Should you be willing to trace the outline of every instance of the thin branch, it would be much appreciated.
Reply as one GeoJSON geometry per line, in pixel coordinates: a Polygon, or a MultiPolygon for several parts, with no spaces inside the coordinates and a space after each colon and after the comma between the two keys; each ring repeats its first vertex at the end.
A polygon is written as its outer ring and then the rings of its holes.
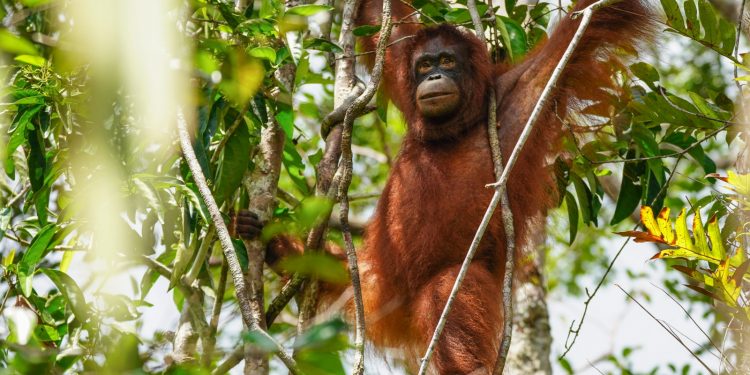
{"type": "Polygon", "coordinates": [[[719,358],[721,361],[731,365],[729,361],[724,355],[720,348],[715,344],[709,335],[698,323],[681,303],[672,295],[662,288],[653,283],[650,284],[655,287],[661,291],[671,299],[674,303],[678,305],[688,318],[703,335],[711,345],[714,348],[719,352],[719,358]]]}
{"type": "Polygon", "coordinates": [[[30,188],[30,184],[28,184],[23,187],[19,193],[8,201],[5,205],[5,207],[10,207],[12,206],[26,194],[30,188]]]}
{"type": "Polygon", "coordinates": [[[242,270],[228,231],[218,206],[208,186],[192,146],[187,128],[187,123],[182,110],[178,108],[177,123],[180,145],[186,162],[193,176],[194,181],[205,203],[217,232],[235,289],[236,295],[242,318],[246,328],[253,332],[257,333],[274,344],[276,348],[278,357],[282,361],[292,374],[300,373],[294,360],[286,354],[285,349],[278,343],[264,330],[258,325],[258,321],[254,318],[247,292],[242,270]]]}
{"type": "Polygon", "coordinates": [[[431,22],[431,23],[435,24],[439,23],[432,18],[428,15],[424,13],[420,10],[413,6],[411,3],[404,0],[399,0],[400,2],[414,10],[414,12],[420,14],[420,16],[425,18],[431,22]]]}
{"type": "MultiPolygon", "coordinates": [[[[347,55],[343,55],[336,58],[336,60],[343,59],[349,59],[353,58],[367,55],[372,54],[377,52],[374,50],[372,51],[366,51],[358,53],[347,55]]],[[[389,47],[403,41],[414,37],[414,35],[408,35],[401,37],[393,41],[387,45],[389,47]]]]}
{"type": "Polygon", "coordinates": [[[705,363],[702,360],[697,354],[686,345],[682,339],[673,332],[659,319],[654,316],[651,312],[629,293],[622,288],[619,284],[615,284],[625,295],[633,301],[645,312],[664,329],[682,346],[708,371],[708,373],[713,375],[715,374],[709,366],[705,363]]]}
{"type": "MultiPolygon", "coordinates": [[[[581,11],[575,13],[574,17],[582,14],[583,16],[577,30],[543,90],[525,125],[521,134],[511,154],[505,169],[497,182],[487,186],[496,189],[472,241],[437,325],[431,341],[425,354],[421,361],[419,375],[425,374],[428,366],[429,360],[433,353],[461,284],[467,272],[481,240],[497,206],[505,192],[510,172],[517,161],[521,151],[530,135],[533,126],[541,113],[564,69],[581,39],[592,17],[594,11],[600,8],[616,2],[616,0],[600,0],[581,11]]],[[[505,365],[501,362],[497,365],[505,365]]]]}
{"type": "Polygon", "coordinates": [[[211,373],[213,375],[223,375],[229,373],[229,371],[238,365],[244,358],[244,350],[242,344],[238,347],[234,349],[226,359],[217,366],[211,373]]]}

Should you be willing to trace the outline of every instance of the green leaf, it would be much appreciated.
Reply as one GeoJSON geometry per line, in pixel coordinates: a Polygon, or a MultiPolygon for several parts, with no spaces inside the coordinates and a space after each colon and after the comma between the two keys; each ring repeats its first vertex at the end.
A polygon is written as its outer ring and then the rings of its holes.
{"type": "Polygon", "coordinates": [[[698,5],[699,7],[701,24],[704,30],[704,35],[703,39],[713,46],[718,47],[720,46],[720,31],[718,27],[717,17],[711,5],[705,0],[698,0],[698,5]]]}
{"type": "Polygon", "coordinates": [[[303,42],[303,49],[314,50],[336,53],[344,52],[339,46],[332,42],[322,38],[314,38],[312,39],[305,39],[303,42]]]}
{"type": "Polygon", "coordinates": [[[573,243],[577,235],[578,227],[578,207],[574,197],[570,192],[566,191],[565,196],[565,200],[568,213],[569,223],[569,244],[573,243]]]}
{"type": "Polygon", "coordinates": [[[638,206],[642,193],[642,187],[633,180],[634,173],[633,173],[636,168],[636,163],[627,163],[625,166],[620,188],[620,193],[617,200],[615,211],[609,225],[614,225],[629,217],[638,206]]]}
{"type": "Polygon", "coordinates": [[[496,19],[496,26],[499,31],[501,35],[502,43],[508,55],[510,61],[513,62],[515,61],[515,55],[514,55],[510,37],[510,35],[504,21],[498,16],[496,19]]]}
{"type": "MultiPolygon", "coordinates": [[[[251,149],[250,134],[244,119],[240,119],[241,123],[231,135],[224,148],[221,158],[221,162],[218,166],[216,182],[214,189],[214,194],[216,201],[219,206],[228,199],[231,199],[232,195],[240,185],[250,163],[250,153],[251,149]]],[[[238,115],[243,117],[243,114],[238,115]]]]}
{"type": "Polygon", "coordinates": [[[349,277],[348,272],[341,261],[327,254],[323,253],[312,252],[301,255],[286,257],[280,262],[279,267],[291,273],[297,273],[304,276],[314,277],[327,282],[338,284],[343,284],[347,282],[349,277]]]}
{"type": "Polygon", "coordinates": [[[591,205],[592,195],[590,190],[578,175],[571,173],[570,178],[574,185],[576,192],[582,218],[584,224],[590,224],[594,219],[592,215],[591,205]]]}
{"type": "Polygon", "coordinates": [[[459,24],[463,23],[467,23],[471,21],[471,17],[469,11],[463,7],[458,9],[454,9],[449,12],[445,15],[445,20],[451,23],[459,24]]]}
{"type": "Polygon", "coordinates": [[[731,23],[727,21],[722,18],[719,18],[719,28],[720,32],[721,44],[720,52],[727,56],[731,55],[733,53],[736,41],[736,30],[735,26],[731,23]]]}
{"type": "Polygon", "coordinates": [[[528,51],[528,46],[525,32],[523,28],[519,23],[514,20],[507,17],[500,17],[504,25],[508,32],[509,39],[511,48],[513,52],[513,55],[519,57],[525,55],[528,51]]]}
{"type": "Polygon", "coordinates": [[[331,11],[335,8],[326,5],[306,4],[303,5],[299,5],[291,8],[286,11],[287,14],[293,14],[308,17],[324,11],[331,11]]]}
{"type": "Polygon", "coordinates": [[[661,0],[662,7],[664,10],[667,17],[667,24],[675,29],[679,31],[685,31],[685,26],[682,14],[679,6],[676,0],[661,0]]]}
{"type": "Polygon", "coordinates": [[[302,158],[292,142],[285,142],[282,160],[285,169],[299,191],[305,195],[309,195],[309,189],[304,173],[305,169],[305,165],[302,160],[302,158]]]}
{"type": "Polygon", "coordinates": [[[77,319],[81,322],[87,322],[89,315],[89,308],[86,302],[83,294],[81,290],[74,280],[70,276],[63,272],[52,269],[42,269],[41,271],[51,280],[62,294],[63,294],[77,319]]]}
{"type": "Polygon", "coordinates": [[[651,65],[647,63],[643,62],[638,62],[630,66],[630,69],[634,75],[646,83],[650,88],[655,89],[655,83],[658,83],[660,79],[658,71],[651,65]]]}
{"type": "Polygon", "coordinates": [[[20,55],[15,57],[15,61],[16,61],[20,62],[39,67],[43,67],[46,63],[46,59],[45,58],[40,56],[26,55],[20,55]]]}
{"type": "Polygon", "coordinates": [[[22,4],[28,7],[35,7],[48,4],[52,2],[52,0],[21,0],[22,4]]]}
{"type": "Polygon", "coordinates": [[[28,249],[24,252],[23,256],[18,265],[18,275],[22,290],[25,296],[31,295],[31,279],[38,264],[46,253],[48,246],[54,235],[57,228],[54,224],[49,224],[41,229],[32,240],[28,249]]]}
{"type": "Polygon", "coordinates": [[[186,246],[181,242],[176,245],[176,255],[173,266],[173,270],[170,276],[170,289],[178,285],[180,279],[186,271],[194,252],[194,245],[186,246]]]}
{"type": "Polygon", "coordinates": [[[696,6],[694,2],[696,0],[686,0],[684,4],[684,9],[686,17],[686,33],[693,38],[700,41],[701,32],[700,27],[700,23],[698,19],[696,6]]]}
{"type": "Polygon", "coordinates": [[[269,47],[256,47],[249,50],[248,53],[249,55],[260,59],[264,59],[274,64],[276,60],[276,52],[273,48],[269,47]]]}
{"type": "Polygon", "coordinates": [[[365,37],[374,35],[380,31],[381,27],[381,25],[363,25],[355,28],[352,32],[354,36],[361,37],[365,37]]]}
{"type": "Polygon", "coordinates": [[[249,260],[246,248],[243,241],[239,239],[234,239],[233,237],[232,241],[234,248],[236,254],[242,270],[247,271],[249,264],[249,260]]]}
{"type": "Polygon", "coordinates": [[[12,54],[21,55],[31,55],[35,56],[39,54],[38,52],[32,43],[25,39],[13,34],[6,29],[0,29],[0,49],[12,54]]]}
{"type": "Polygon", "coordinates": [[[300,206],[295,213],[296,218],[300,225],[305,229],[309,229],[320,223],[322,220],[327,219],[334,203],[324,197],[310,197],[303,200],[300,206]]]}

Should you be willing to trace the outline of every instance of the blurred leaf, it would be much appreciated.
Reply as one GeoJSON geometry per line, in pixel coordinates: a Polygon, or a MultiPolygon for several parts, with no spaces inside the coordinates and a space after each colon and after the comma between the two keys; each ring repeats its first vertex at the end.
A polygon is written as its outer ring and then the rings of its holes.
{"type": "Polygon", "coordinates": [[[63,251],[63,255],[59,266],[60,271],[65,272],[67,272],[72,260],[75,253],[74,251],[63,251]]]}
{"type": "Polygon", "coordinates": [[[52,0],[21,0],[20,2],[24,5],[28,7],[35,7],[48,4],[52,2],[52,0]]]}
{"type": "Polygon", "coordinates": [[[310,229],[317,225],[322,221],[328,218],[329,214],[331,211],[333,204],[330,200],[324,197],[308,197],[302,201],[300,207],[296,210],[295,215],[298,222],[305,229],[310,229]]]}
{"type": "Polygon", "coordinates": [[[44,57],[31,55],[17,55],[14,60],[20,62],[39,67],[43,67],[46,63],[46,59],[44,57]]]}
{"type": "Polygon", "coordinates": [[[137,373],[142,371],[143,362],[139,353],[138,347],[140,340],[135,334],[122,334],[116,343],[112,345],[110,350],[106,357],[106,361],[104,365],[105,371],[112,374],[119,373],[137,373]]]}
{"type": "Polygon", "coordinates": [[[248,53],[250,56],[261,59],[264,59],[272,63],[276,62],[276,52],[273,48],[269,47],[256,47],[249,50],[248,53]]]}
{"type": "Polygon", "coordinates": [[[295,6],[286,11],[287,14],[294,14],[308,17],[324,11],[331,11],[335,8],[326,5],[306,4],[295,6]]]}
{"type": "Polygon", "coordinates": [[[381,25],[364,25],[356,27],[355,27],[352,32],[354,36],[361,37],[363,37],[372,36],[380,31],[381,27],[381,25]]]}
{"type": "Polygon", "coordinates": [[[311,50],[316,50],[335,53],[340,53],[344,51],[337,45],[325,39],[321,38],[315,38],[313,39],[308,39],[304,40],[303,44],[303,48],[311,50]]]}
{"type": "Polygon", "coordinates": [[[36,56],[39,54],[33,44],[25,39],[13,34],[6,29],[0,28],[0,49],[12,54],[21,55],[29,55],[36,56]]]}
{"type": "Polygon", "coordinates": [[[327,282],[338,284],[343,284],[347,282],[349,278],[348,272],[341,261],[325,253],[310,252],[302,255],[286,257],[281,262],[279,267],[291,273],[297,273],[304,276],[315,277],[327,282]]]}

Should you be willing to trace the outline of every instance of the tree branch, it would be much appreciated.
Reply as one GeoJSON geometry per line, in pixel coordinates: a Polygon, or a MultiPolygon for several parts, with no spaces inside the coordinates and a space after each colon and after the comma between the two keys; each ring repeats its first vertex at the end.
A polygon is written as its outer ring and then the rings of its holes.
{"type": "Polygon", "coordinates": [[[216,229],[235,289],[237,299],[244,325],[252,332],[256,332],[275,345],[279,359],[285,364],[292,374],[298,374],[299,371],[293,359],[287,355],[283,347],[272,338],[265,330],[260,327],[252,311],[244,280],[244,276],[227,228],[214,198],[208,186],[192,146],[187,128],[187,124],[182,109],[178,109],[177,118],[177,125],[180,144],[185,160],[193,176],[194,180],[210,214],[211,219],[216,229]]]}

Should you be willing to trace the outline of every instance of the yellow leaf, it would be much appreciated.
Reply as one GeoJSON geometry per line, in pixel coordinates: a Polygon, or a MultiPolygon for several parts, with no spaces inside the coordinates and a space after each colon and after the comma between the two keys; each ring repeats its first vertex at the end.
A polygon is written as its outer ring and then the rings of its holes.
{"type": "Polygon", "coordinates": [[[735,191],[739,194],[746,195],[750,194],[750,174],[738,174],[733,171],[728,171],[728,175],[727,182],[733,186],[735,191]]]}
{"type": "Polygon", "coordinates": [[[13,263],[14,258],[16,250],[15,248],[13,249],[11,249],[11,250],[6,257],[4,257],[2,261],[2,265],[7,268],[7,267],[13,263]]]}
{"type": "Polygon", "coordinates": [[[657,224],[662,234],[662,238],[664,239],[666,243],[673,244],[675,237],[672,228],[671,224],[669,221],[670,208],[664,207],[660,212],[657,218],[657,224]]]}
{"type": "Polygon", "coordinates": [[[67,273],[67,271],[70,265],[73,258],[73,256],[75,252],[73,251],[64,251],[63,254],[62,259],[59,266],[60,271],[67,273]]]}
{"type": "Polygon", "coordinates": [[[662,250],[658,253],[654,255],[651,259],[671,259],[676,258],[692,260],[703,260],[708,261],[714,263],[718,263],[718,260],[713,259],[709,257],[702,255],[690,250],[678,248],[668,249],[662,250]]]}
{"type": "Polygon", "coordinates": [[[700,207],[696,207],[695,212],[693,224],[693,235],[695,242],[696,248],[696,252],[705,255],[710,255],[711,251],[708,246],[708,245],[700,214],[700,207]]]}
{"type": "Polygon", "coordinates": [[[650,233],[638,231],[624,231],[622,232],[615,232],[615,234],[628,237],[633,237],[635,242],[640,243],[644,242],[665,243],[661,237],[657,237],[650,234],[650,233]]]}
{"type": "Polygon", "coordinates": [[[720,259],[724,259],[726,254],[725,249],[723,245],[723,239],[721,238],[721,234],[718,223],[718,219],[716,215],[713,215],[709,221],[708,226],[708,235],[711,241],[711,253],[715,258],[720,259]]]}
{"type": "Polygon", "coordinates": [[[644,226],[650,234],[657,237],[661,237],[661,232],[655,219],[651,207],[647,206],[641,206],[641,220],[644,226]]]}
{"type": "Polygon", "coordinates": [[[675,223],[676,237],[676,246],[682,248],[691,250],[695,250],[691,239],[688,230],[687,225],[686,210],[687,209],[683,208],[677,218],[675,223]]]}

